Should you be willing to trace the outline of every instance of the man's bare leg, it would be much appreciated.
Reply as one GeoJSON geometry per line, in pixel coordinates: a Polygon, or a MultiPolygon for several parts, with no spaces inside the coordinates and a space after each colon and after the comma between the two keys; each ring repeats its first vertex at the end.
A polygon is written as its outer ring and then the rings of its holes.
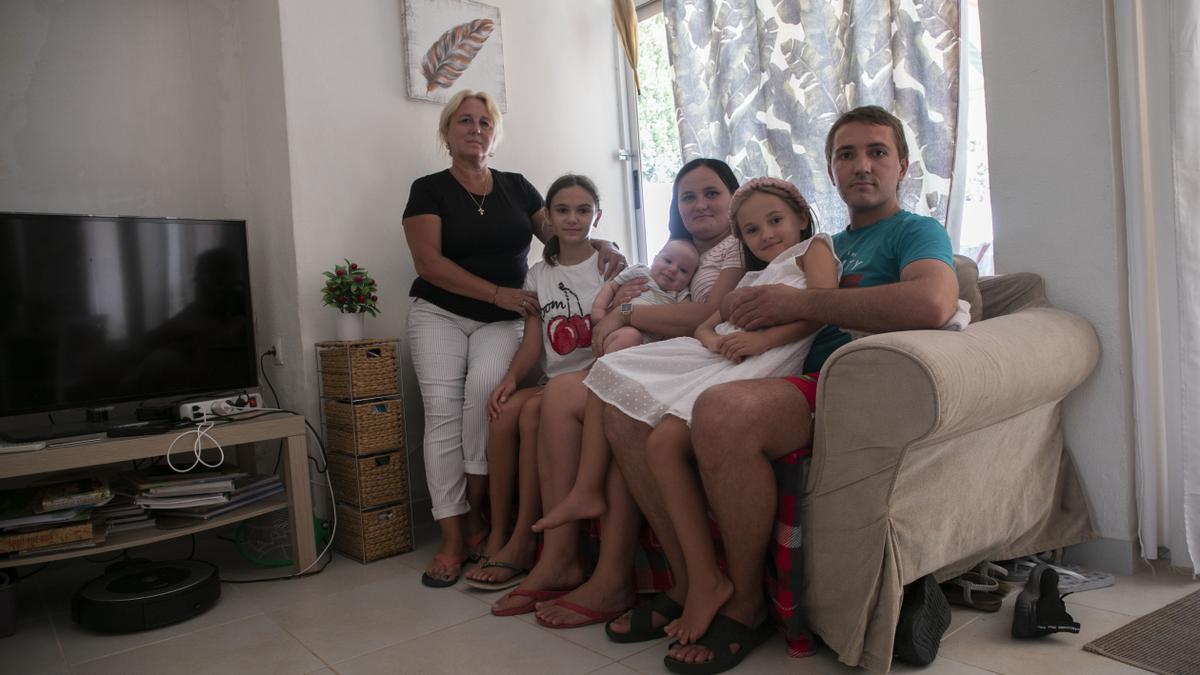
{"type": "Polygon", "coordinates": [[[647,460],[678,538],[686,562],[687,574],[686,598],[681,616],[667,625],[664,632],[684,645],[692,643],[706,632],[713,618],[721,607],[732,595],[733,585],[719,568],[706,514],[706,505],[700,479],[691,463],[691,430],[682,419],[669,414],[649,433],[646,452],[647,460]]]}
{"type": "MultiPolygon", "coordinates": [[[[669,563],[675,583],[665,594],[681,606],[685,599],[688,579],[686,565],[675,531],[659,493],[659,489],[646,460],[646,443],[651,430],[647,425],[626,416],[613,406],[604,406],[604,426],[614,457],[630,493],[657,536],[669,563]]],[[[627,633],[630,629],[630,614],[626,613],[611,624],[612,630],[617,633],[627,633]]],[[[654,615],[652,625],[665,625],[669,619],[665,617],[654,615]]]]}
{"type": "MultiPolygon", "coordinates": [[[[713,387],[700,396],[693,409],[692,430],[693,447],[708,500],[721,532],[734,591],[719,613],[749,626],[757,626],[767,614],[763,594],[763,572],[777,506],[775,479],[770,462],[797,449],[811,445],[812,425],[807,399],[790,383],[781,379],[732,382],[713,387]]],[[[713,657],[706,647],[694,645],[678,646],[668,652],[669,657],[686,662],[705,662],[713,657]]]]}
{"type": "Polygon", "coordinates": [[[605,492],[611,456],[603,425],[604,402],[589,391],[583,423],[581,455],[576,479],[568,494],[551,510],[543,517],[533,524],[533,531],[539,532],[573,521],[595,518],[603,514],[606,508],[605,492]]]}
{"type": "Polygon", "coordinates": [[[533,563],[534,543],[529,527],[540,512],[540,494],[537,478],[536,446],[539,421],[541,387],[517,390],[502,408],[501,417],[493,422],[489,436],[489,485],[493,521],[486,551],[490,561],[512,565],[515,569],[499,566],[473,568],[466,575],[467,579],[487,583],[497,583],[511,578],[533,563]],[[517,484],[517,510],[515,527],[510,535],[507,527],[511,521],[514,476],[517,484]]]}

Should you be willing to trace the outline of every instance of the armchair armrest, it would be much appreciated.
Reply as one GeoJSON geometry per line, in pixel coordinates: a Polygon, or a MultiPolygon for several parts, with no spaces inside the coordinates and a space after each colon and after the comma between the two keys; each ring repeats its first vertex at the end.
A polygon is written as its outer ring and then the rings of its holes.
{"type": "Polygon", "coordinates": [[[1090,374],[1099,356],[1099,342],[1091,325],[1069,312],[1048,307],[1035,307],[970,325],[966,331],[907,331],[873,335],[850,343],[833,354],[822,369],[809,487],[812,494],[826,493],[897,466],[905,449],[919,439],[922,445],[984,427],[1042,405],[1061,400],[1090,374]]]}

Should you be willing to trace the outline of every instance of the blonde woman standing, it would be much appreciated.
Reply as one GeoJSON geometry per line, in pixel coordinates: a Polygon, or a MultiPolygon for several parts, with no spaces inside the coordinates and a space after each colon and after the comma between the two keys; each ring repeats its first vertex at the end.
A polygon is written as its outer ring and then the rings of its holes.
{"type": "MultiPolygon", "coordinates": [[[[482,551],[488,533],[479,512],[486,495],[488,469],[486,455],[488,396],[504,375],[519,344],[519,319],[537,311],[535,294],[522,289],[531,239],[547,240],[549,232],[540,194],[521,174],[491,169],[487,163],[503,133],[500,110],[488,93],[465,90],[454,96],[442,110],[437,137],[450,154],[450,168],[414,180],[402,221],[417,275],[409,293],[413,299],[408,318],[409,344],[425,410],[424,461],[433,514],[441,529],[441,548],[422,576],[422,583],[438,588],[457,582],[467,558],[482,551]]],[[[609,276],[624,266],[624,260],[609,241],[594,240],[602,268],[609,276]]]]}

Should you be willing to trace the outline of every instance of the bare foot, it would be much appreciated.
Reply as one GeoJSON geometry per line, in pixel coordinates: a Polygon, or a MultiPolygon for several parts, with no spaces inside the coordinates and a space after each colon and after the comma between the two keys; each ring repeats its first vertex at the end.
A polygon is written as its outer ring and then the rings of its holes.
{"type": "Polygon", "coordinates": [[[560,526],[577,520],[590,519],[603,515],[607,508],[606,501],[600,493],[589,493],[583,490],[572,489],[559,504],[543,517],[535,522],[531,529],[535,532],[540,532],[560,526]]]}
{"type": "Polygon", "coordinates": [[[710,580],[699,580],[694,576],[689,577],[689,582],[683,613],[680,617],[667,625],[664,632],[670,637],[674,638],[682,645],[689,645],[704,635],[717,612],[732,596],[734,589],[732,582],[724,575],[718,574],[710,580]]]}

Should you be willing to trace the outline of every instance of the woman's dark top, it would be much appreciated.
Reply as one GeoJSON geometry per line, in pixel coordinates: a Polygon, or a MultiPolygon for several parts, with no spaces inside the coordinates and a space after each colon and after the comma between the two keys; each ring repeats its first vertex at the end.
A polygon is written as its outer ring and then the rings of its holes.
{"type": "MultiPolygon", "coordinates": [[[[527,269],[527,258],[533,233],[532,217],[543,205],[543,198],[521,174],[492,170],[493,190],[485,197],[474,194],[474,203],[465,189],[447,169],[413,181],[403,218],[433,214],[441,219],[441,254],[476,276],[503,287],[522,289],[527,269]],[[479,214],[478,201],[483,201],[484,215],[479,214]]],[[[410,290],[410,296],[423,299],[460,316],[482,322],[516,319],[519,315],[487,302],[452,293],[418,276],[410,290]]]]}

